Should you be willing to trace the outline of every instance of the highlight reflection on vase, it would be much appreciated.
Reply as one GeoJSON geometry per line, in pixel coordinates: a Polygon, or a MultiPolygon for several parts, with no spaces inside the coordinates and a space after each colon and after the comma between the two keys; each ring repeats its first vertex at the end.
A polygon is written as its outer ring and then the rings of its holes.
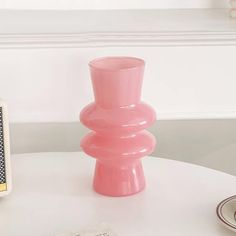
{"type": "Polygon", "coordinates": [[[96,165],[94,179],[94,187],[95,191],[103,195],[116,196],[124,196],[134,194],[143,190],[145,186],[145,180],[142,166],[140,158],[150,154],[154,150],[155,144],[155,140],[154,136],[144,129],[150,126],[156,119],[154,110],[150,106],[140,101],[144,67],[144,61],[140,59],[131,57],[107,57],[95,59],[89,63],[94,93],[95,101],[87,106],[81,111],[80,118],[81,122],[91,130],[81,141],[81,146],[84,152],[96,159],[96,165]]]}

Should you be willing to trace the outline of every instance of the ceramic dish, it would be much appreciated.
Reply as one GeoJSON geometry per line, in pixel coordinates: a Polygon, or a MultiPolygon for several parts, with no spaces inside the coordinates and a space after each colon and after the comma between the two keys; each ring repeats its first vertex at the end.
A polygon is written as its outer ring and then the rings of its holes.
{"type": "Polygon", "coordinates": [[[235,195],[226,199],[219,203],[216,209],[216,212],[219,219],[221,223],[229,229],[235,232],[236,232],[236,195],[235,195]]]}

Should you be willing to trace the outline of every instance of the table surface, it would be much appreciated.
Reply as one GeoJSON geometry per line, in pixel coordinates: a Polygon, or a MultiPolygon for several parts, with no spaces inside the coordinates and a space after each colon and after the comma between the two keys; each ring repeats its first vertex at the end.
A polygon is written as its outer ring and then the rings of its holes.
{"type": "Polygon", "coordinates": [[[13,181],[13,190],[10,195],[0,200],[0,236],[52,236],[68,232],[74,232],[106,222],[120,236],[167,235],[195,235],[200,236],[235,235],[219,223],[215,213],[216,205],[223,199],[236,193],[236,177],[221,172],[198,166],[181,162],[151,157],[143,158],[143,163],[147,185],[145,191],[133,196],[118,198],[106,197],[95,193],[92,189],[92,179],[95,160],[79,152],[74,153],[41,153],[12,155],[13,181]]]}

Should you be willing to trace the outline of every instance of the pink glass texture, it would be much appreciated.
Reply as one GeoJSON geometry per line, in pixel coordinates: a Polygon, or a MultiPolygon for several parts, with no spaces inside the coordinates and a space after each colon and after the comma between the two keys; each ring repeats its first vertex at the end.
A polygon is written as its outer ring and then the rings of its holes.
{"type": "Polygon", "coordinates": [[[81,122],[92,131],[85,136],[81,142],[81,146],[84,152],[96,159],[96,163],[94,179],[94,190],[101,194],[111,196],[125,196],[134,194],[141,191],[145,188],[145,180],[141,162],[141,158],[150,154],[155,149],[155,140],[154,136],[144,129],[150,126],[156,119],[155,111],[151,107],[140,100],[144,68],[145,63],[141,59],[130,57],[107,57],[95,59],[89,63],[94,93],[95,101],[87,106],[81,111],[80,118],[81,122]]]}

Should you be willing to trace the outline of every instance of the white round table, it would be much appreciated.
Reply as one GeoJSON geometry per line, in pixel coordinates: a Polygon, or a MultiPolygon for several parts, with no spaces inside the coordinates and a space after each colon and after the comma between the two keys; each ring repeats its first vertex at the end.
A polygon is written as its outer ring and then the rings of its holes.
{"type": "Polygon", "coordinates": [[[199,236],[236,235],[218,223],[215,211],[216,205],[223,199],[236,193],[236,177],[206,168],[181,162],[151,157],[145,158],[143,160],[147,186],[145,191],[133,196],[118,198],[106,197],[95,193],[92,189],[92,179],[95,160],[86,156],[82,153],[41,153],[16,155],[12,156],[13,182],[13,190],[10,195],[0,200],[0,236],[52,236],[67,232],[75,232],[105,222],[120,236],[151,236],[156,235],[171,236],[184,235],[199,236]]]}

